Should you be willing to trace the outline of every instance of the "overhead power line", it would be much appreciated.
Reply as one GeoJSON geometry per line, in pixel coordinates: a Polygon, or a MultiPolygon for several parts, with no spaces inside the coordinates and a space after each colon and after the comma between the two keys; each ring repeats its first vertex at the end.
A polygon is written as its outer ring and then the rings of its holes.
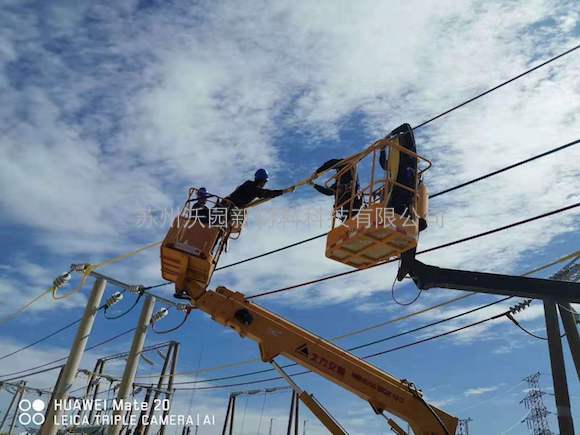
{"type": "MultiPolygon", "coordinates": [[[[500,227],[450,242],[445,243],[422,251],[419,251],[415,254],[419,255],[456,245],[493,234],[522,225],[544,218],[567,211],[580,206],[580,202],[564,207],[529,218],[515,222],[511,224],[500,227]]],[[[363,269],[354,269],[301,283],[281,288],[260,293],[246,297],[246,299],[252,299],[282,292],[332,279],[368,270],[373,268],[397,261],[396,259],[381,262],[363,269]]]]}
{"type": "MultiPolygon", "coordinates": [[[[398,346],[382,351],[370,354],[360,357],[362,359],[366,360],[414,346],[431,341],[480,325],[504,316],[510,311],[508,311],[453,329],[445,332],[421,339],[413,342],[398,346]]],[[[198,387],[179,387],[175,388],[176,391],[185,390],[209,390],[234,387],[249,385],[283,379],[282,377],[278,376],[269,378],[239,383],[198,387]]],[[[301,375],[311,373],[309,370],[305,370],[288,375],[292,377],[301,375]]]]}
{"type": "Polygon", "coordinates": [[[269,255],[286,250],[291,248],[326,236],[329,233],[327,232],[321,234],[284,246],[274,250],[268,251],[258,255],[251,257],[229,264],[219,267],[214,270],[218,271],[232,267],[269,255]]]}
{"type": "MultiPolygon", "coordinates": [[[[330,341],[334,342],[355,336],[409,319],[434,310],[477,295],[478,293],[471,292],[444,301],[428,307],[374,324],[347,332],[329,339],[330,341]]],[[[174,376],[190,376],[215,371],[239,367],[252,364],[261,363],[262,359],[251,359],[199,369],[194,371],[174,373],[174,376]]],[[[571,260],[570,264],[580,258],[580,250],[567,255],[562,256],[555,260],[537,267],[522,274],[523,277],[532,275],[536,273],[550,268],[560,263],[571,260]]],[[[158,375],[143,375],[136,378],[148,378],[153,377],[157,379],[158,375]]]]}
{"type": "MultiPolygon", "coordinates": [[[[563,150],[580,143],[580,138],[570,142],[517,162],[475,178],[433,194],[428,197],[432,199],[442,195],[462,188],[510,170],[549,155],[563,150]]],[[[302,240],[250,257],[219,267],[215,269],[217,271],[229,268],[258,259],[289,249],[321,238],[326,236],[329,232],[325,232],[306,239],[302,240]]],[[[169,281],[162,283],[146,287],[146,290],[152,289],[172,284],[173,283],[169,281]]]]}
{"type": "MultiPolygon", "coordinates": [[[[518,162],[455,186],[436,193],[431,195],[430,198],[434,198],[444,194],[467,186],[483,180],[538,159],[570,147],[579,143],[580,139],[573,141],[518,162]]],[[[220,270],[228,268],[273,254],[326,236],[328,233],[326,232],[282,247],[217,268],[216,270],[220,270]]],[[[80,318],[51,334],[9,354],[0,357],[0,360],[31,347],[56,335],[72,326],[80,321],[80,318]]],[[[425,122],[414,128],[419,128],[427,123],[464,105],[508,83],[508,81],[453,108],[444,113],[425,122]]],[[[573,51],[580,47],[580,45],[526,72],[519,75],[518,78],[548,63],[573,51]]],[[[45,291],[19,309],[18,313],[23,312],[27,308],[47,293],[45,291]]],[[[340,274],[323,278],[322,280],[330,279],[336,277],[359,271],[358,269],[340,274]]],[[[441,245],[425,251],[417,252],[419,254],[442,248],[450,245],[441,245]]],[[[144,288],[150,289],[170,284],[169,282],[144,288]]],[[[14,314],[4,319],[1,319],[0,323],[14,318],[14,314]]],[[[297,286],[312,284],[321,281],[317,280],[312,282],[302,284],[297,286]]],[[[450,243],[455,244],[468,240],[460,240],[450,243]]],[[[260,294],[251,296],[253,298],[262,296],[266,294],[260,294]]],[[[280,292],[290,288],[276,290],[273,292],[280,292]]],[[[488,234],[483,233],[472,238],[479,237],[488,234]]],[[[507,227],[492,231],[507,229],[507,227]]],[[[379,265],[388,263],[387,262],[377,264],[379,265]]],[[[522,223],[517,223],[513,225],[518,225],[522,223]]],[[[545,217],[540,215],[538,218],[545,217]]]]}
{"type": "Polygon", "coordinates": [[[445,189],[429,196],[430,199],[434,198],[439,196],[462,188],[475,183],[494,176],[531,162],[538,159],[542,158],[578,144],[580,142],[580,138],[562,145],[551,149],[539,154],[504,167],[468,181],[453,187],[445,189]]]}
{"type": "MultiPolygon", "coordinates": [[[[511,296],[499,299],[486,304],[457,314],[446,318],[431,322],[430,323],[383,338],[347,348],[346,350],[350,352],[368,347],[397,338],[453,320],[490,307],[511,299],[511,296]]],[[[236,375],[226,376],[207,379],[202,379],[194,381],[190,381],[174,382],[174,385],[179,385],[194,384],[227,380],[250,376],[275,371],[273,368],[269,368],[236,375]]],[[[287,368],[299,365],[295,363],[291,363],[283,366],[282,368],[287,368]]]]}
{"type": "MultiPolygon", "coordinates": [[[[452,320],[509,300],[514,298],[509,296],[446,318],[423,325],[416,328],[392,335],[388,337],[352,347],[346,350],[352,351],[364,348],[396,338],[452,320]]],[[[216,378],[184,382],[177,382],[176,385],[182,385],[229,380],[273,371],[273,369],[265,369],[241,374],[216,378]]],[[[450,332],[433,337],[429,337],[423,340],[393,348],[377,353],[366,356],[362,358],[370,358],[417,344],[435,339],[442,336],[465,329],[465,326],[450,332]]],[[[522,276],[526,276],[550,267],[560,262],[566,261],[573,257],[577,256],[578,252],[563,257],[527,272],[522,276]]],[[[516,306],[507,311],[483,321],[472,324],[469,326],[475,326],[489,320],[498,318],[519,311],[516,306]]],[[[246,385],[249,383],[242,383],[204,387],[199,387],[199,389],[204,389],[222,388],[242,385],[246,385]]],[[[281,379],[279,378],[269,378],[256,381],[250,383],[257,383],[281,379]]],[[[294,363],[283,366],[286,368],[298,365],[294,363]]],[[[307,371],[297,373],[293,374],[294,376],[307,373],[307,371]]],[[[180,388],[186,390],[198,389],[198,388],[180,388]]],[[[474,295],[474,293],[462,296],[461,298],[474,295]]],[[[352,334],[346,334],[341,337],[347,337],[352,334]]],[[[145,386],[148,384],[135,384],[141,386],[145,386]]],[[[176,374],[177,375],[184,375],[184,373],[176,374]]]]}
{"type": "MultiPolygon", "coordinates": [[[[549,339],[548,338],[537,335],[530,331],[525,328],[516,321],[512,321],[514,324],[516,326],[521,330],[530,336],[537,339],[546,341],[549,339]]],[[[559,337],[562,338],[566,335],[564,334],[559,337]]]]}
{"type": "Polygon", "coordinates": [[[39,374],[40,374],[64,367],[64,365],[57,365],[59,366],[55,366],[48,368],[36,371],[23,375],[5,379],[2,380],[2,382],[6,382],[32,376],[39,374]]]}
{"type": "Polygon", "coordinates": [[[533,67],[495,86],[478,94],[473,97],[458,104],[424,121],[413,128],[415,130],[425,126],[438,119],[452,112],[501,88],[535,71],[553,62],[570,54],[580,48],[580,44],[579,44],[533,67]]]}
{"type": "MultiPolygon", "coordinates": [[[[577,207],[580,203],[579,203],[546,213],[541,215],[521,221],[476,235],[461,239],[418,252],[417,255],[446,247],[460,243],[497,232],[552,215],[577,207]]],[[[267,295],[280,292],[323,281],[361,271],[362,270],[355,269],[341,273],[329,276],[296,285],[251,296],[248,299],[267,295]]],[[[67,356],[53,361],[21,371],[0,375],[2,377],[15,375],[39,368],[45,367],[51,364],[65,360],[67,356]]],[[[124,335],[136,329],[132,328],[108,339],[89,348],[86,350],[91,350],[99,346],[103,345],[124,335]]],[[[388,263],[388,261],[376,265],[376,266],[388,263]]]]}
{"type": "MultiPolygon", "coordinates": [[[[418,129],[488,94],[580,48],[580,44],[548,60],[465,101],[440,114],[433,117],[414,127],[414,129],[418,129]]],[[[432,198],[461,188],[484,179],[561,150],[578,143],[578,139],[567,144],[499,170],[446,190],[442,191],[430,196],[432,198]]],[[[580,204],[570,206],[523,221],[463,239],[418,252],[420,254],[450,246],[500,231],[576,207],[580,204]]],[[[217,270],[224,269],[290,248],[325,236],[327,232],[286,246],[269,252],[218,268],[217,270]]],[[[0,360],[4,359],[50,338],[80,322],[80,318],[66,325],[50,334],[0,358],[0,360]]],[[[10,320],[22,312],[47,293],[44,292],[17,310],[17,314],[6,317],[2,322],[10,320]]],[[[136,329],[133,328],[87,349],[90,350],[107,343],[136,329]]],[[[249,298],[255,298],[291,289],[286,288],[250,296],[249,298]]],[[[345,273],[323,278],[314,282],[316,282],[344,275],[345,273]]],[[[67,358],[65,357],[38,367],[42,367],[67,358]]],[[[290,287],[294,288],[313,283],[309,282],[290,287]]],[[[10,375],[30,371],[31,369],[22,371],[9,374],[10,375]]],[[[148,289],[165,285],[165,283],[149,287],[148,289]]],[[[385,352],[367,356],[371,357],[385,353],[385,352]]],[[[53,367],[40,372],[55,369],[53,367]]],[[[378,264],[385,264],[389,261],[378,264]]],[[[484,321],[475,323],[479,324],[484,321]]]]}
{"type": "MultiPolygon", "coordinates": [[[[468,298],[477,295],[476,293],[469,293],[449,299],[444,301],[417,311],[393,318],[385,321],[348,332],[342,335],[330,338],[330,341],[334,342],[355,336],[389,325],[410,319],[417,316],[468,298]]],[[[173,374],[173,376],[188,376],[220,370],[239,367],[252,364],[261,363],[262,359],[255,358],[207,368],[204,368],[189,372],[182,372],[173,374]]],[[[142,375],[135,378],[158,378],[158,375],[142,375]]],[[[170,376],[168,374],[164,376],[170,376]]]]}
{"type": "Polygon", "coordinates": [[[392,352],[410,347],[444,337],[451,334],[458,332],[480,325],[489,321],[497,319],[506,315],[508,311],[503,313],[483,319],[479,321],[438,334],[437,335],[418,340],[414,342],[395,347],[387,350],[374,353],[361,357],[364,359],[368,359],[383,355],[392,352]]]}
{"type": "Polygon", "coordinates": [[[414,131],[464,106],[492,92],[529,74],[534,71],[543,67],[577,50],[580,46],[579,44],[527,70],[473,97],[421,123],[413,128],[414,131]]]}
{"type": "MultiPolygon", "coordinates": [[[[534,71],[543,67],[577,50],[580,46],[579,44],[515,76],[445,111],[429,119],[414,127],[413,130],[418,129],[468,104],[500,88],[529,74],[534,71]]],[[[7,322],[14,319],[22,312],[27,309],[38,300],[44,296],[49,292],[45,291],[20,308],[14,313],[4,318],[0,319],[0,324],[7,322]]],[[[276,252],[296,246],[309,241],[324,237],[325,233],[310,238],[264,254],[269,255],[276,252]]],[[[224,269],[239,264],[259,258],[265,255],[260,255],[251,258],[218,268],[216,270],[224,269]]],[[[163,286],[170,283],[163,283],[147,287],[145,289],[151,289],[163,286]]],[[[457,186],[448,191],[457,189],[471,183],[470,181],[461,186],[457,186]]],[[[530,161],[540,157],[536,157],[528,160],[530,161]]],[[[441,192],[431,197],[442,194],[441,192]]]]}
{"type": "Polygon", "coordinates": [[[0,360],[3,360],[20,352],[30,348],[57,335],[62,332],[66,330],[79,323],[83,318],[78,318],[53,332],[20,348],[16,350],[6,354],[0,357],[0,360]]]}
{"type": "MultiPolygon", "coordinates": [[[[12,352],[11,352],[0,357],[0,361],[30,348],[47,340],[55,336],[77,324],[82,320],[82,316],[49,334],[12,352]]],[[[111,297],[106,303],[100,306],[98,310],[104,310],[106,314],[108,308],[116,303],[111,297]]],[[[128,310],[123,314],[125,314],[130,310],[128,310]]]]}
{"type": "MultiPolygon", "coordinates": [[[[0,375],[0,378],[17,375],[48,366],[52,364],[60,362],[65,360],[69,357],[67,356],[36,366],[26,369],[14,372],[4,374],[0,375]]],[[[120,333],[106,339],[96,344],[86,348],[85,351],[89,351],[109,343],[128,334],[132,332],[137,328],[133,327],[120,333]]],[[[29,376],[27,375],[23,375],[15,378],[9,379],[3,379],[0,381],[4,381],[21,378],[19,377],[29,376]]]]}
{"type": "MultiPolygon", "coordinates": [[[[429,119],[414,127],[413,130],[418,129],[470,103],[510,83],[571,53],[580,48],[580,44],[547,60],[517,75],[443,112],[429,119]]],[[[459,189],[492,176],[545,156],[561,150],[573,145],[577,144],[580,139],[553,149],[546,152],[485,175],[429,196],[433,198],[448,192],[459,189]]],[[[252,257],[230,264],[217,268],[216,271],[231,267],[275,253],[324,237],[328,233],[324,233],[301,241],[252,257]]],[[[166,284],[162,283],[149,288],[155,288],[166,284]]]]}
{"type": "MultiPolygon", "coordinates": [[[[457,190],[515,168],[571,147],[580,143],[580,138],[570,142],[517,162],[475,178],[467,181],[460,184],[430,195],[429,198],[432,199],[447,193],[457,190]]],[[[225,269],[283,251],[300,245],[326,236],[329,232],[325,232],[309,238],[269,251],[232,263],[216,268],[216,271],[225,269]]],[[[168,284],[167,282],[150,287],[153,288],[168,284]]]]}

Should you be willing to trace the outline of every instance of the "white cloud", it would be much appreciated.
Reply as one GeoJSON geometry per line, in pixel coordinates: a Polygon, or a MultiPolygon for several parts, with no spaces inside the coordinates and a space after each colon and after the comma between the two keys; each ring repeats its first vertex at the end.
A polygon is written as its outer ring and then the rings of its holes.
{"type": "MultiPolygon", "coordinates": [[[[117,6],[47,6],[42,17],[30,10],[6,8],[0,32],[0,124],[2,129],[0,171],[0,218],[4,225],[30,230],[30,238],[23,250],[33,255],[4,260],[0,289],[8,310],[31,298],[34,287],[20,288],[23,281],[43,289],[72,262],[99,261],[163,237],[164,228],[136,228],[135,222],[142,207],[175,208],[188,184],[204,184],[223,195],[261,164],[274,169],[274,180],[300,179],[320,163],[306,154],[321,149],[330,157],[345,140],[343,126],[366,139],[352,146],[353,152],[403,122],[415,124],[577,43],[574,1],[495,2],[326,2],[255,2],[240,8],[232,2],[201,6],[181,5],[156,9],[153,13],[134,10],[131,1],[117,6]],[[300,132],[301,142],[281,148],[280,141],[300,132]],[[83,21],[87,18],[96,25],[88,32],[83,21]],[[283,161],[290,154],[304,161],[283,161]]],[[[420,151],[435,163],[428,180],[432,193],[576,138],[580,103],[577,75],[579,56],[569,56],[416,132],[420,151]]],[[[570,163],[580,160],[580,152],[576,147],[432,201],[433,213],[445,216],[443,227],[432,225],[420,240],[421,249],[483,231],[579,201],[578,167],[570,163]]],[[[571,242],[578,227],[577,211],[423,256],[424,261],[438,265],[516,274],[537,265],[548,246],[563,254],[553,241],[566,236],[571,242]]],[[[277,288],[349,269],[324,257],[324,239],[216,274],[212,285],[224,284],[247,294],[277,288]]],[[[360,310],[393,310],[387,295],[396,269],[393,264],[259,300],[310,309],[351,301],[360,310]],[[377,295],[385,296],[385,305],[370,298],[377,295]]],[[[293,228],[249,226],[223,259],[224,264],[322,232],[327,229],[304,225],[293,228]]],[[[160,282],[157,249],[143,256],[103,270],[123,281],[146,284],[160,282]]],[[[455,343],[466,344],[521,332],[505,321],[494,321],[458,334],[455,343]]],[[[271,207],[329,206],[328,198],[311,197],[299,190],[294,196],[276,199],[271,207]]],[[[473,322],[507,308],[504,304],[429,330],[430,335],[473,322]]],[[[422,321],[438,319],[476,306],[468,302],[423,316],[422,321]]],[[[422,295],[414,310],[454,292],[433,290],[422,295]]],[[[535,305],[517,316],[533,328],[542,308],[535,305]]],[[[365,428],[353,416],[352,426],[364,433],[365,428]]],[[[408,284],[397,289],[410,295],[415,289],[408,284]]],[[[47,303],[36,308],[49,309],[61,306],[47,303]]],[[[168,295],[170,287],[155,290],[168,295]]]]}
{"type": "Polygon", "coordinates": [[[477,396],[490,392],[497,390],[500,387],[496,386],[492,386],[490,387],[483,387],[471,388],[465,391],[464,394],[465,397],[477,396]]]}
{"type": "MultiPolygon", "coordinates": [[[[210,182],[219,189],[235,182],[256,164],[284,165],[277,160],[273,141],[281,128],[274,123],[281,110],[290,110],[292,126],[317,130],[330,123],[333,129],[355,109],[372,117],[400,110],[400,94],[408,88],[416,96],[436,92],[431,98],[415,99],[411,110],[418,112],[417,103],[431,108],[433,102],[451,104],[457,96],[447,89],[473,91],[493,78],[523,68],[525,60],[533,56],[537,35],[528,28],[551,14],[555,16],[565,7],[539,1],[522,8],[497,2],[481,8],[465,2],[459,9],[455,3],[389,5],[376,3],[313,6],[307,2],[291,6],[278,3],[263,11],[259,5],[242,10],[225,3],[193,30],[175,19],[175,11],[163,10],[152,19],[139,15],[141,28],[123,29],[123,17],[129,7],[95,8],[91,13],[111,19],[114,42],[111,54],[125,52],[132,56],[140,48],[153,58],[139,73],[124,69],[105,77],[90,76],[83,70],[71,71],[64,77],[55,75],[68,66],[55,54],[38,45],[31,47],[51,66],[35,87],[9,90],[6,107],[25,107],[34,115],[11,126],[6,144],[33,147],[37,152],[11,151],[7,173],[14,186],[4,200],[13,217],[45,229],[91,231],[117,236],[121,216],[144,199],[160,206],[171,204],[160,183],[189,180],[210,182]],[[86,94],[105,92],[111,103],[80,124],[67,121],[73,111],[88,103],[86,94]],[[118,117],[120,132],[103,144],[94,127],[118,117]],[[118,98],[112,98],[105,86],[116,84],[118,98]],[[53,89],[42,88],[50,84],[63,93],[56,101],[53,89]],[[492,23],[497,32],[486,37],[492,23]],[[464,60],[458,75],[457,58],[464,60]],[[296,106],[287,108],[297,93],[296,106]],[[446,87],[434,86],[444,78],[446,87]],[[16,201],[23,197],[31,199],[23,204],[16,201]],[[391,17],[389,26],[384,26],[385,17],[391,17]],[[514,36],[526,36],[513,43],[514,36]],[[141,162],[141,167],[125,162],[141,162]],[[409,27],[421,30],[408,32],[409,27]]],[[[561,131],[560,121],[575,112],[575,99],[567,90],[573,68],[567,59],[568,67],[554,72],[550,80],[539,81],[543,73],[537,72],[530,88],[517,85],[502,91],[501,98],[488,100],[483,113],[460,116],[460,122],[443,123],[444,131],[436,126],[430,136],[437,139],[428,149],[452,143],[455,150],[465,149],[463,142],[486,141],[487,156],[497,155],[497,148],[512,140],[522,141],[523,126],[529,139],[543,138],[546,132],[561,131]],[[513,117],[526,120],[523,125],[509,129],[497,127],[513,117]],[[549,111],[545,106],[560,97],[549,111]]],[[[51,31],[68,36],[77,34],[83,44],[93,43],[75,24],[85,11],[54,7],[50,14],[51,31]]],[[[451,152],[446,167],[459,163],[464,175],[480,172],[470,161],[456,161],[451,152]]],[[[25,13],[18,23],[32,38],[41,36],[25,13]]],[[[542,32],[541,39],[561,48],[567,42],[563,36],[546,39],[542,32]]],[[[18,112],[3,115],[10,127],[18,112]]],[[[7,47],[19,40],[6,32],[7,47]]],[[[386,122],[390,127],[409,118],[386,122]]],[[[100,45],[95,55],[103,55],[100,45]]],[[[546,146],[539,141],[529,145],[546,146]]],[[[369,125],[376,130],[376,120],[369,125]]],[[[96,71],[111,67],[105,64],[96,71]]]]}

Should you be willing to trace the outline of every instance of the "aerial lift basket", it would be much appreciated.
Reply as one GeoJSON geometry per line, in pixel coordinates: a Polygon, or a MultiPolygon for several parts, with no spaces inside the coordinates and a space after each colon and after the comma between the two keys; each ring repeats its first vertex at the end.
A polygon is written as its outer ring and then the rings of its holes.
{"type": "Polygon", "coordinates": [[[342,166],[333,177],[326,182],[326,186],[335,185],[335,204],[333,208],[332,228],[327,236],[326,257],[359,269],[366,268],[383,261],[398,258],[403,252],[416,248],[419,231],[425,228],[428,206],[428,195],[426,187],[422,181],[423,173],[431,166],[431,162],[417,154],[412,130],[408,124],[404,124],[387,137],[369,147],[368,152],[342,166]],[[359,183],[353,182],[348,186],[348,191],[341,190],[340,179],[347,171],[351,171],[353,180],[357,180],[360,164],[366,159],[370,159],[370,182],[366,187],[357,189],[359,183]]]}
{"type": "Polygon", "coordinates": [[[195,207],[198,199],[198,189],[190,187],[188,197],[179,215],[174,219],[173,223],[161,245],[161,270],[163,278],[174,283],[177,293],[187,292],[192,298],[202,292],[207,288],[220,256],[227,246],[228,239],[232,236],[239,236],[243,223],[243,211],[234,209],[228,201],[214,195],[209,195],[206,200],[207,211],[204,215],[199,213],[200,209],[195,207]],[[233,218],[240,212],[242,218],[233,218]]]}

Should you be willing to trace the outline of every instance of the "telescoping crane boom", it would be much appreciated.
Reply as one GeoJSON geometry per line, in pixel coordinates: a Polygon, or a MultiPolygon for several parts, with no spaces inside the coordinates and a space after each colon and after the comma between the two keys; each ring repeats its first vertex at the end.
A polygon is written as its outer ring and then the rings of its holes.
{"type": "MultiPolygon", "coordinates": [[[[425,402],[420,391],[410,382],[397,379],[365,361],[308,331],[246,299],[242,293],[230,290],[224,287],[219,287],[215,290],[205,290],[191,300],[196,307],[210,315],[214,321],[231,328],[242,336],[252,339],[258,343],[262,360],[273,364],[276,369],[293,387],[301,400],[325,426],[332,434],[344,434],[348,433],[324,409],[311,395],[301,390],[274,360],[278,357],[283,356],[341,386],[368,402],[378,415],[386,411],[399,417],[408,422],[416,435],[455,434],[458,420],[445,412],[425,402]]],[[[394,421],[389,419],[391,425],[396,431],[401,430],[394,421]]]]}

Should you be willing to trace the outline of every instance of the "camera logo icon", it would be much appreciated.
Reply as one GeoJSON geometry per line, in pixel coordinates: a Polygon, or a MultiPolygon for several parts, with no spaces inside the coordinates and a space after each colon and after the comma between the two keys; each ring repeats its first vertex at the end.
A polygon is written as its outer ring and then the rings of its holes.
{"type": "Polygon", "coordinates": [[[20,401],[18,406],[20,411],[18,418],[19,423],[24,426],[32,424],[37,425],[41,425],[45,422],[45,417],[43,412],[46,406],[45,402],[40,399],[36,399],[32,401],[24,399],[20,401]]]}

